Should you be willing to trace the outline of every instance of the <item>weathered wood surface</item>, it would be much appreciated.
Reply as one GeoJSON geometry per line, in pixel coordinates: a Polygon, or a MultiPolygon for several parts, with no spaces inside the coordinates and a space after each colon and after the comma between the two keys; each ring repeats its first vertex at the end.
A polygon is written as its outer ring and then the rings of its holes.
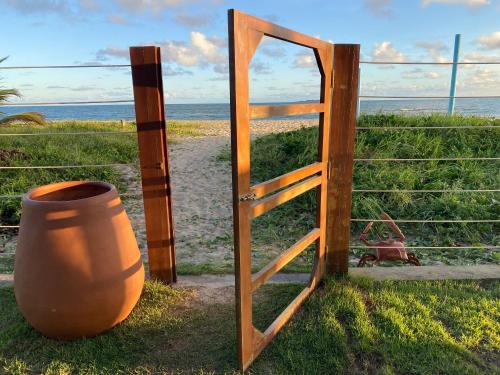
{"type": "Polygon", "coordinates": [[[328,186],[328,218],[327,231],[328,235],[327,244],[328,251],[327,258],[327,274],[346,274],[348,270],[348,259],[349,251],[352,187],[357,98],[359,63],[359,54],[360,46],[353,44],[337,44],[334,48],[334,67],[333,110],[331,126],[330,151],[329,159],[331,167],[328,186]]]}
{"type": "Polygon", "coordinates": [[[176,269],[171,187],[169,168],[162,77],[160,47],[148,46],[146,47],[131,47],[130,51],[138,141],[141,177],[143,196],[148,252],[149,271],[151,278],[160,280],[169,284],[176,281],[176,269]]]}

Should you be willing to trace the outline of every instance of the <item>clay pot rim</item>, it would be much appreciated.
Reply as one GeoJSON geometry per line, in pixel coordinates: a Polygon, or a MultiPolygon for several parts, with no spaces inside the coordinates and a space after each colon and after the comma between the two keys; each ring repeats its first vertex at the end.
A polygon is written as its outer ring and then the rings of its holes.
{"type": "Polygon", "coordinates": [[[73,207],[80,206],[85,206],[91,204],[101,204],[114,198],[118,197],[118,193],[116,187],[110,183],[99,181],[89,181],[84,180],[80,181],[65,181],[44,185],[31,189],[28,193],[23,196],[23,204],[27,205],[43,207],[56,206],[60,207],[69,206],[73,207]],[[103,193],[97,194],[92,196],[83,198],[69,200],[49,200],[45,201],[34,198],[34,196],[39,196],[54,192],[61,189],[80,185],[95,186],[105,187],[108,190],[103,193]]]}

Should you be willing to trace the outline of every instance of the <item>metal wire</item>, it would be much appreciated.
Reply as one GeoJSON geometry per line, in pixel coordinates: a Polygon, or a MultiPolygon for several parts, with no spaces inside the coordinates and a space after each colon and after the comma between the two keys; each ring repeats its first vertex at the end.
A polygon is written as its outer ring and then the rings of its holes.
{"type": "Polygon", "coordinates": [[[395,158],[382,158],[354,159],[355,162],[385,161],[403,162],[414,161],[495,161],[500,160],[500,157],[478,157],[476,158],[403,158],[399,159],[395,158]]]}
{"type": "Polygon", "coordinates": [[[136,131],[128,131],[124,132],[118,131],[111,131],[107,132],[60,132],[54,133],[50,132],[44,133],[41,132],[37,133],[0,133],[0,137],[19,136],[48,136],[71,135],[125,135],[136,134],[136,131]]]}
{"type": "MultiPolygon", "coordinates": [[[[359,95],[359,98],[392,99],[448,99],[452,97],[450,96],[396,96],[374,95],[359,95]]],[[[493,95],[489,96],[453,96],[453,98],[458,99],[467,99],[490,98],[500,98],[500,95],[493,95]]]]}
{"type": "Polygon", "coordinates": [[[455,190],[445,189],[439,190],[441,189],[427,190],[417,190],[395,189],[391,190],[391,189],[387,190],[379,189],[353,189],[352,192],[355,193],[414,193],[477,193],[496,192],[500,192],[500,189],[480,189],[482,190],[476,189],[477,190],[471,189],[455,190]]]}
{"type": "Polygon", "coordinates": [[[111,167],[130,166],[137,165],[134,163],[117,163],[113,164],[105,164],[83,165],[67,165],[45,166],[14,166],[0,167],[0,170],[9,170],[30,169],[57,169],[80,168],[84,168],[107,167],[111,167]]]}
{"type": "MultiPolygon", "coordinates": [[[[374,61],[360,61],[360,64],[364,64],[387,65],[452,65],[456,63],[452,62],[394,62],[374,61]]],[[[455,64],[460,65],[499,65],[500,63],[500,62],[458,62],[455,64]]]]}
{"type": "Polygon", "coordinates": [[[419,127],[411,126],[401,126],[393,127],[387,126],[373,127],[375,126],[369,127],[357,127],[356,130],[398,130],[402,129],[407,130],[419,130],[426,129],[424,130],[433,129],[491,129],[493,128],[500,129],[500,126],[490,125],[483,126],[423,126],[419,127]]]}
{"type": "Polygon", "coordinates": [[[0,67],[0,70],[5,70],[26,69],[49,69],[72,68],[116,68],[131,67],[131,64],[112,64],[104,65],[96,64],[94,65],[58,65],[36,66],[4,66],[0,67]]]}
{"type": "MultiPolygon", "coordinates": [[[[500,246],[405,246],[406,249],[500,249],[500,246]]],[[[357,246],[356,245],[352,245],[348,247],[351,248],[370,248],[365,245],[361,245],[357,246]]],[[[376,248],[381,249],[388,249],[395,248],[390,246],[384,247],[380,246],[376,246],[376,248]]]]}
{"type": "Polygon", "coordinates": [[[4,103],[0,104],[0,106],[28,106],[51,105],[68,105],[91,104],[96,104],[119,103],[133,103],[134,101],[130,99],[125,100],[105,100],[97,101],[99,100],[93,101],[80,101],[58,102],[44,102],[10,103],[4,103]]]}
{"type": "MultiPolygon", "coordinates": [[[[393,222],[408,223],[500,223],[500,220],[431,220],[425,220],[403,219],[394,219],[393,222]]],[[[388,220],[378,219],[353,218],[349,220],[352,222],[391,222],[388,220]]]]}

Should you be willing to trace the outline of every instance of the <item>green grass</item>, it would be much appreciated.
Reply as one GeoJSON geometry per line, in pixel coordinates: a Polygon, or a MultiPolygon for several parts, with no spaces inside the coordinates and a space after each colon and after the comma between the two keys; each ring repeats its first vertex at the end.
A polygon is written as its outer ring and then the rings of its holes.
{"type": "MultiPolygon", "coordinates": [[[[500,281],[372,282],[364,279],[332,280],[316,291],[249,370],[253,374],[330,374],[343,373],[366,374],[498,374],[500,355],[500,281]]],[[[126,321],[114,329],[98,337],[66,343],[45,338],[33,330],[22,317],[16,306],[12,287],[0,287],[0,373],[11,374],[41,373],[46,374],[111,374],[124,373],[147,374],[203,374],[236,373],[236,362],[234,308],[230,302],[200,304],[189,290],[175,289],[148,281],[139,304],[126,321]]],[[[257,295],[254,316],[256,326],[263,330],[302,287],[298,285],[267,285],[257,295]]]]}
{"type": "MultiPolygon", "coordinates": [[[[358,130],[356,141],[355,158],[436,158],[459,157],[498,157],[500,153],[500,132],[496,129],[408,130],[358,130]]],[[[498,189],[500,182],[499,166],[497,161],[431,161],[427,162],[381,162],[355,163],[353,182],[354,189],[404,189],[417,190],[440,189],[498,189]]],[[[500,217],[499,193],[440,193],[422,194],[400,193],[373,193],[365,194],[353,193],[352,218],[377,218],[381,211],[387,211],[393,218],[406,219],[466,219],[495,220],[500,217]]],[[[251,146],[251,176],[253,183],[264,181],[314,162],[317,154],[317,128],[309,128],[291,132],[269,135],[256,139],[251,146]]],[[[315,195],[314,190],[258,218],[253,225],[254,240],[256,245],[274,242],[285,249],[314,225],[315,195]]],[[[499,224],[454,223],[450,224],[403,224],[399,225],[408,238],[407,244],[426,246],[498,246],[500,242],[499,224]]],[[[500,119],[436,115],[422,116],[382,115],[362,115],[357,123],[359,127],[398,126],[465,126],[500,125],[500,119]]],[[[500,263],[500,252],[492,250],[420,250],[419,257],[425,261],[440,261],[446,263],[500,263]]],[[[351,234],[353,240],[357,238],[366,223],[353,223],[351,234]]],[[[385,228],[376,224],[374,233],[381,235],[385,228]]],[[[228,149],[218,159],[228,160],[228,149]]],[[[358,255],[367,250],[360,248],[353,252],[358,255]]]]}
{"type": "MultiPolygon", "coordinates": [[[[42,126],[16,124],[8,126],[0,126],[0,166],[7,167],[17,166],[74,165],[137,163],[137,140],[135,124],[128,122],[123,125],[117,121],[55,121],[42,126]],[[124,132],[124,134],[116,135],[95,134],[89,135],[57,135],[35,136],[1,136],[6,133],[63,133],[66,132],[124,132]]],[[[98,168],[80,168],[29,170],[0,170],[0,195],[16,195],[26,193],[29,189],[41,185],[64,180],[82,180],[80,179],[107,181],[116,185],[120,191],[126,191],[127,187],[121,177],[121,173],[114,167],[100,167],[98,168]]],[[[0,198],[0,223],[7,225],[18,224],[20,215],[20,198],[0,198]]],[[[169,121],[167,125],[169,134],[176,135],[198,135],[196,122],[169,121]]]]}

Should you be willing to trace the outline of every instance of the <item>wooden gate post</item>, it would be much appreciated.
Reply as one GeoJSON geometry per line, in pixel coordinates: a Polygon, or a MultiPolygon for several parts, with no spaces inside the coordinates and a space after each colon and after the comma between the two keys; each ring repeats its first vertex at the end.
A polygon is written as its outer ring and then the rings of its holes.
{"type": "Polygon", "coordinates": [[[329,149],[329,160],[330,170],[328,186],[327,227],[327,274],[346,274],[348,270],[348,260],[350,237],[350,227],[351,205],[354,148],[359,71],[359,56],[360,46],[356,44],[334,44],[334,62],[332,116],[329,149]]]}
{"type": "Polygon", "coordinates": [[[165,113],[163,91],[160,48],[152,46],[144,47],[131,47],[130,51],[138,140],[140,165],[146,228],[150,277],[168,283],[176,282],[175,248],[174,239],[171,188],[169,172],[165,113]]]}

